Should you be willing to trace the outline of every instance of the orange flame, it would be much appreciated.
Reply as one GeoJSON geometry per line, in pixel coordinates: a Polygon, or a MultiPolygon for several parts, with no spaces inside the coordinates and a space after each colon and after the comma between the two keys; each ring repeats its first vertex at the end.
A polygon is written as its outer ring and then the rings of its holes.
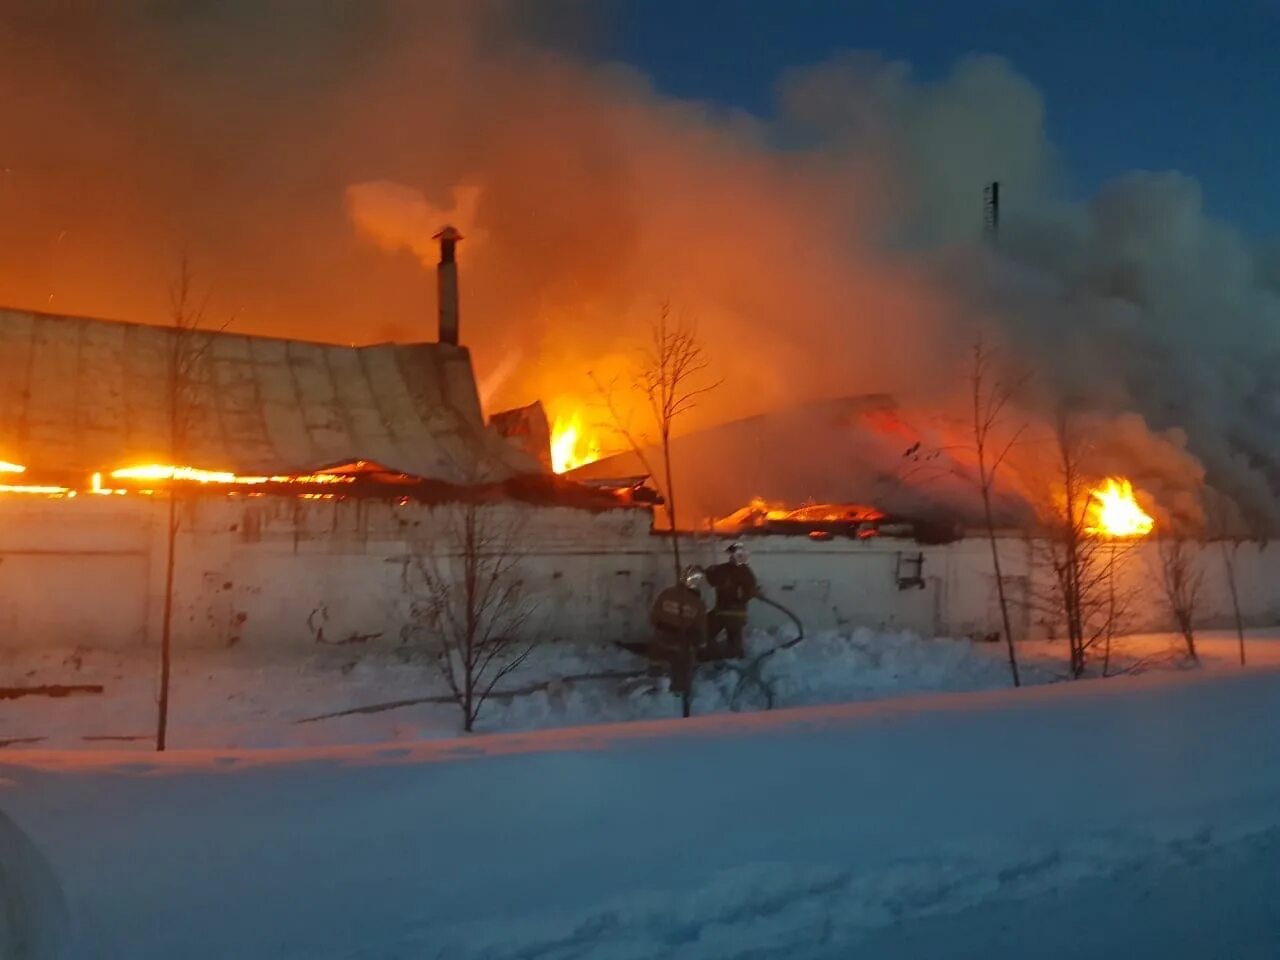
{"type": "MultiPolygon", "coordinates": [[[[864,505],[852,504],[807,503],[798,507],[756,496],[746,505],[728,516],[712,522],[712,529],[719,531],[734,531],[746,527],[761,527],[772,521],[789,521],[797,524],[812,523],[827,523],[872,524],[885,519],[886,515],[878,509],[864,505]]],[[[866,529],[857,534],[863,538],[875,535],[874,529],[866,529]]]]}
{"type": "Polygon", "coordinates": [[[598,437],[584,424],[582,411],[576,410],[567,416],[557,416],[552,427],[550,444],[552,467],[555,473],[561,474],[600,459],[602,455],[602,446],[598,437]]]}
{"type": "Polygon", "coordinates": [[[50,485],[36,485],[0,484],[0,493],[13,493],[52,496],[74,496],[75,492],[66,487],[50,485]]]}
{"type": "MultiPolygon", "coordinates": [[[[348,474],[329,473],[300,475],[245,476],[226,471],[210,471],[192,467],[155,464],[148,464],[118,469],[110,473],[110,477],[117,480],[168,481],[174,480],[195,482],[203,484],[240,485],[259,485],[268,483],[329,485],[354,482],[355,477],[348,474]]],[[[75,497],[78,490],[66,486],[45,484],[0,483],[0,493],[12,493],[58,497],[75,497]]],[[[86,492],[96,495],[123,495],[127,493],[153,494],[153,489],[107,487],[102,472],[94,472],[90,477],[86,492]]],[[[12,462],[0,460],[0,474],[24,474],[27,467],[12,462]]],[[[334,494],[303,494],[308,499],[332,498],[334,494]]]]}
{"type": "MultiPolygon", "coordinates": [[[[347,483],[352,482],[354,478],[348,475],[326,474],[317,474],[290,476],[247,476],[225,471],[212,471],[186,466],[148,464],[119,469],[111,472],[110,476],[114,479],[145,480],[170,480],[189,481],[205,484],[225,484],[254,485],[270,483],[297,483],[314,484],[347,483]]],[[[99,477],[96,486],[101,486],[99,477]]]]}
{"type": "Polygon", "coordinates": [[[1091,534],[1115,538],[1132,538],[1146,536],[1154,529],[1155,521],[1137,504],[1131,483],[1125,478],[1107,478],[1103,485],[1091,491],[1086,530],[1091,534]]]}
{"type": "MultiPolygon", "coordinates": [[[[61,496],[74,496],[76,492],[62,486],[35,484],[14,484],[2,483],[0,487],[0,493],[11,493],[60,497],[61,496]]],[[[0,459],[0,474],[22,474],[26,472],[26,466],[0,459]]]]}
{"type": "Polygon", "coordinates": [[[128,492],[123,489],[119,489],[107,488],[103,486],[101,472],[94,472],[91,477],[90,493],[97,495],[123,495],[128,492]]]}

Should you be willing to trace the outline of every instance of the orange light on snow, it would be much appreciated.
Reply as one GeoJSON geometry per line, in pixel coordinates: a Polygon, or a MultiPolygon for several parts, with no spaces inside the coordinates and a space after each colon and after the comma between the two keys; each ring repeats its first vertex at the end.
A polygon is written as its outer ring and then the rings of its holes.
{"type": "Polygon", "coordinates": [[[1139,505],[1135,499],[1131,483],[1125,478],[1107,478],[1103,485],[1091,491],[1086,530],[1092,534],[1116,538],[1132,538],[1146,536],[1154,529],[1155,521],[1139,505]]]}

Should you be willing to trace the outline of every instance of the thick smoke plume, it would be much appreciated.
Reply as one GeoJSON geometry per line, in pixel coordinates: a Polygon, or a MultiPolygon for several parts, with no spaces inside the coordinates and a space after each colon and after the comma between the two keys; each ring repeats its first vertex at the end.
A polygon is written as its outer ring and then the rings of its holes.
{"type": "MultiPolygon", "coordinates": [[[[0,160],[0,303],[36,309],[162,322],[168,281],[184,249],[213,290],[210,311],[248,332],[354,343],[434,338],[431,234],[449,218],[462,230],[462,326],[491,410],[544,398],[555,412],[591,398],[586,372],[615,376],[664,300],[695,316],[724,386],[708,396],[685,426],[690,430],[820,399],[887,393],[925,420],[953,417],[964,390],[966,348],[982,330],[1034,375],[1023,413],[1047,430],[1064,407],[1086,419],[1098,470],[1126,473],[1163,508],[1195,521],[1202,477],[1230,494],[1257,523],[1279,524],[1275,353],[1280,329],[1280,268],[1204,213],[1198,185],[1176,174],[1130,173],[1083,206],[1060,203],[1041,96],[1003,60],[967,58],[936,84],[916,81],[907,66],[857,53],[780,78],[776,113],[765,118],[662,96],[636,70],[549,48],[535,39],[558,31],[526,16],[570,17],[573,5],[335,3],[83,5],[31,5],[12,0],[0,22],[4,156],[0,160]],[[995,178],[1002,182],[1006,208],[998,251],[980,243],[982,184],[995,178]]],[[[757,451],[723,469],[754,471],[763,493],[789,466],[757,451]]],[[[833,427],[819,417],[806,444],[819,459],[833,427]]]]}

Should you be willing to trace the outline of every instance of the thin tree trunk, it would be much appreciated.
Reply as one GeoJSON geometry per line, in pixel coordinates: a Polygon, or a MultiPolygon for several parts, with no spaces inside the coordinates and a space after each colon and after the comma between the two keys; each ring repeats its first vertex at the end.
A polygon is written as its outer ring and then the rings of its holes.
{"type": "Polygon", "coordinates": [[[1194,634],[1194,626],[1189,618],[1184,617],[1180,624],[1190,659],[1195,663],[1199,663],[1198,653],[1196,648],[1194,634]]]}
{"type": "Polygon", "coordinates": [[[1080,613],[1079,561],[1075,544],[1070,538],[1074,535],[1070,534],[1066,549],[1066,566],[1064,578],[1064,596],[1071,653],[1071,670],[1073,679],[1079,679],[1084,673],[1083,628],[1080,613]]]}
{"type": "Polygon", "coordinates": [[[1107,575],[1108,581],[1108,610],[1104,653],[1103,674],[1104,678],[1108,676],[1112,647],[1115,613],[1114,568],[1115,558],[1115,546],[1113,542],[1110,546],[1107,575]]]}
{"type": "Polygon", "coordinates": [[[990,503],[990,491],[985,485],[982,491],[986,525],[990,546],[1004,633],[1006,642],[1009,665],[1013,684],[1016,688],[1020,686],[1020,678],[1003,579],[1002,570],[990,503]]]}
{"type": "Polygon", "coordinates": [[[679,541],[676,519],[676,505],[672,475],[669,436],[669,431],[664,429],[662,435],[662,447],[666,485],[666,495],[667,513],[671,530],[675,579],[675,583],[679,584],[682,567],[680,554],[679,541]]]}
{"type": "Polygon", "coordinates": [[[476,640],[479,630],[477,611],[477,594],[480,571],[478,517],[475,507],[468,507],[464,520],[464,569],[466,597],[465,638],[463,653],[465,659],[464,732],[472,732],[477,711],[475,707],[475,694],[477,682],[475,671],[477,661],[476,640]]]}
{"type": "Polygon", "coordinates": [[[474,659],[471,638],[466,638],[461,652],[463,685],[460,705],[464,716],[464,732],[472,732],[477,711],[475,707],[474,696],[476,681],[474,673],[474,659]]]}
{"type": "Polygon", "coordinates": [[[178,526],[176,492],[171,482],[169,495],[166,570],[161,642],[161,667],[156,742],[156,751],[161,752],[166,749],[168,720],[171,665],[172,612],[176,557],[176,537],[178,526]]]}
{"type": "Polygon", "coordinates": [[[1239,661],[1242,667],[1246,664],[1246,654],[1244,629],[1238,596],[1233,553],[1234,545],[1230,546],[1225,541],[1222,545],[1223,558],[1230,592],[1232,600],[1234,617],[1238,639],[1239,653],[1239,661]]]}

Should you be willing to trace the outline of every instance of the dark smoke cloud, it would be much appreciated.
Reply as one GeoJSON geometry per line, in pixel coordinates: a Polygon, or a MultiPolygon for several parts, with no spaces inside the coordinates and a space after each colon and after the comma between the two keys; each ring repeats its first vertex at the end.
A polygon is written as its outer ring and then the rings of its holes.
{"type": "MultiPolygon", "coordinates": [[[[6,134],[0,158],[0,301],[22,307],[163,322],[167,282],[184,247],[213,291],[211,310],[246,331],[353,343],[434,337],[431,233],[445,217],[462,221],[463,324],[491,410],[540,398],[565,409],[591,395],[584,371],[618,374],[663,299],[695,317],[725,385],[706,399],[688,429],[823,398],[885,392],[936,417],[963,388],[965,347],[982,327],[1035,376],[1026,412],[1042,425],[1066,402],[1087,413],[1099,468],[1141,476],[1147,492],[1183,510],[1203,473],[1261,518],[1279,522],[1275,363],[1280,259],[1205,216],[1197,184],[1174,174],[1129,174],[1080,207],[1057,200],[1057,159],[1044,131],[1044,105],[1034,86],[998,57],[964,59],[939,83],[917,82],[906,65],[856,53],[781,78],[777,115],[765,118],[662,96],[632,67],[590,61],[551,37],[590,38],[599,8],[575,3],[214,2],[38,5],[0,2],[0,121],[6,134]],[[1006,209],[998,254],[979,244],[981,186],[1000,178],[1006,209]]],[[[758,457],[759,493],[787,465],[758,457]]],[[[821,451],[827,426],[815,426],[810,448],[821,451]]]]}

